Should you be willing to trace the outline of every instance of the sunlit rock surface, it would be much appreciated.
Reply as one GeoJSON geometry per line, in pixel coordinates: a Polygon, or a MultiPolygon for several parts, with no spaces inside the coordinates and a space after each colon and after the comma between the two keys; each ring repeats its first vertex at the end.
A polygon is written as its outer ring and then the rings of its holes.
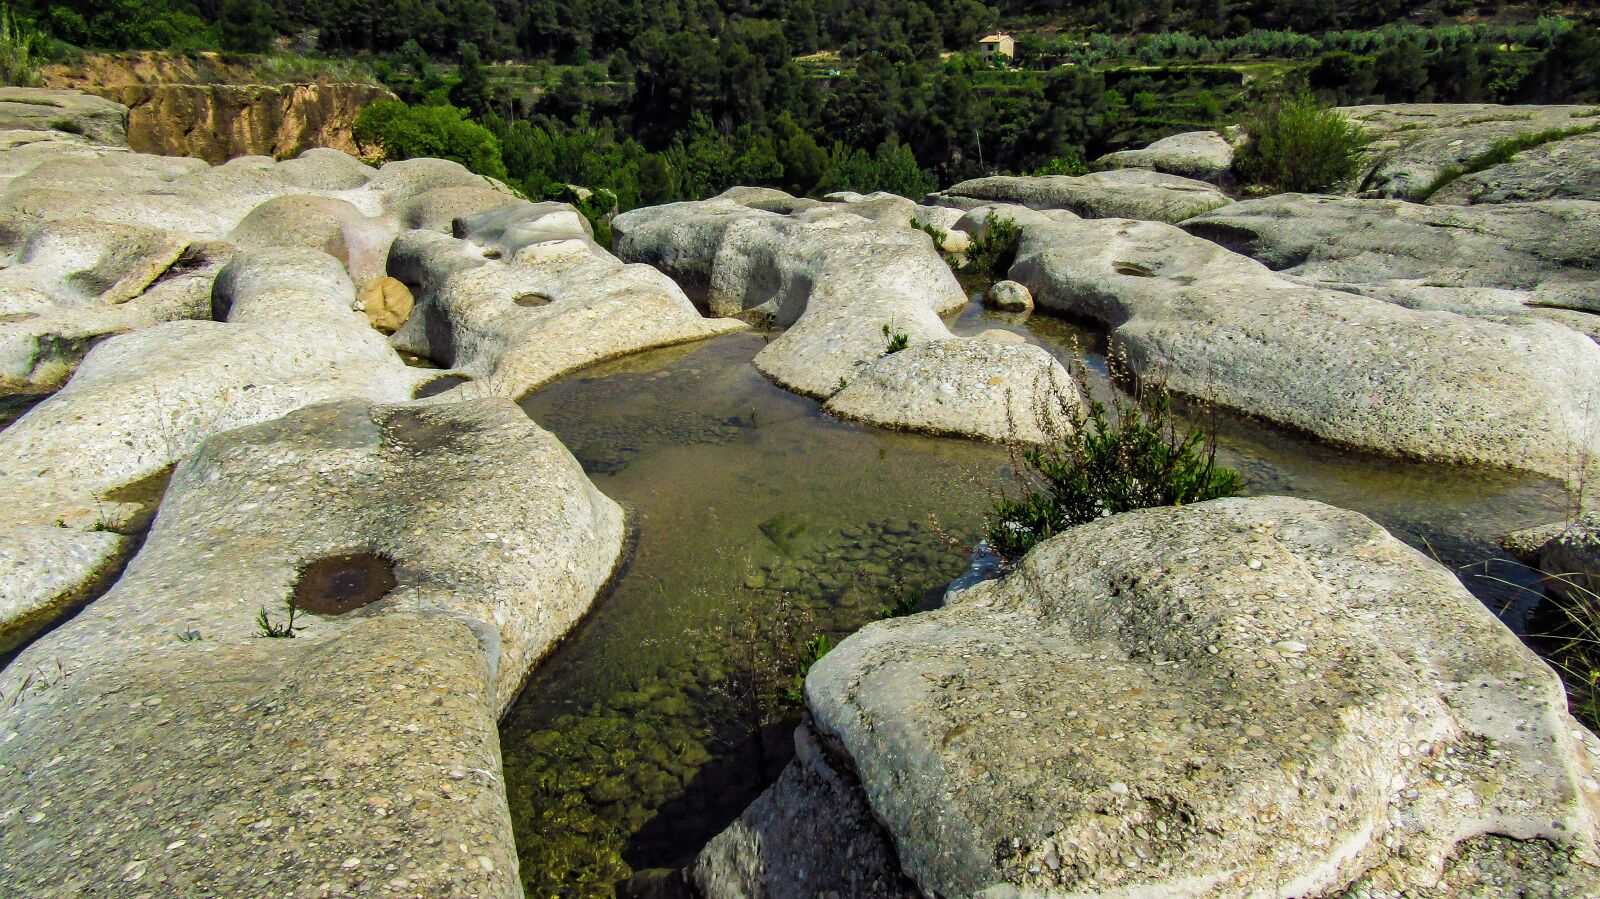
{"type": "Polygon", "coordinates": [[[591,486],[570,453],[508,401],[488,399],[440,405],[331,402],[215,437],[179,465],[150,538],[117,585],[76,618],[34,642],[0,674],[0,775],[9,787],[0,842],[0,878],[18,895],[260,895],[274,883],[315,890],[460,897],[521,896],[501,778],[496,721],[535,664],[585,611],[616,565],[622,546],[622,511],[591,486]],[[283,628],[289,598],[319,615],[300,614],[293,640],[260,637],[255,617],[262,608],[283,628]]]}
{"type": "Polygon", "coordinates": [[[695,881],[708,897],[869,896],[1218,896],[1397,895],[1452,896],[1501,895],[1591,895],[1600,885],[1594,865],[1600,743],[1568,715],[1561,681],[1448,572],[1359,515],[1308,501],[1269,497],[1133,512],[1074,529],[1039,546],[1007,577],[960,592],[943,610],[871,624],[833,649],[809,674],[799,757],[773,788],[703,852],[694,866],[695,881]]]}
{"type": "Polygon", "coordinates": [[[1525,315],[1496,321],[1452,312],[1415,310],[1353,293],[1310,287],[1214,243],[1161,223],[1120,220],[1078,220],[1025,226],[1011,278],[1029,287],[1038,307],[1103,323],[1126,352],[1134,371],[1182,393],[1289,426],[1335,443],[1399,456],[1530,470],[1561,478],[1574,478],[1573,460],[1600,451],[1600,426],[1587,410],[1600,409],[1600,346],[1576,330],[1525,315]]]}
{"type": "Polygon", "coordinates": [[[626,265],[593,242],[587,222],[569,205],[552,203],[522,204],[459,219],[456,237],[423,231],[408,232],[397,240],[389,258],[389,272],[417,297],[416,309],[395,336],[396,345],[475,379],[457,389],[460,394],[517,397],[579,367],[646,349],[696,340],[744,327],[739,322],[703,318],[676,283],[649,265],[626,265]]]}
{"type": "Polygon", "coordinates": [[[854,213],[859,203],[783,204],[769,192],[758,196],[763,206],[796,211],[782,212],[746,205],[747,194],[634,210],[614,220],[621,256],[655,265],[702,296],[710,312],[784,330],[754,360],[764,374],[791,390],[819,398],[826,410],[877,425],[1000,440],[1039,441],[1048,427],[1059,426],[1079,401],[1076,387],[1058,363],[1041,349],[953,336],[939,316],[966,305],[966,295],[926,234],[905,224],[886,224],[854,213]]]}

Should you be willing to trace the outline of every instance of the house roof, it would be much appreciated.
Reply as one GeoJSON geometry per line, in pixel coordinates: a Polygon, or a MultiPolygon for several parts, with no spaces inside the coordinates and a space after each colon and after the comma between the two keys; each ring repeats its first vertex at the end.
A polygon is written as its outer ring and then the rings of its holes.
{"type": "Polygon", "coordinates": [[[979,39],[979,43],[996,43],[1004,39],[1009,39],[1010,35],[1002,33],[998,33],[985,36],[979,39]]]}

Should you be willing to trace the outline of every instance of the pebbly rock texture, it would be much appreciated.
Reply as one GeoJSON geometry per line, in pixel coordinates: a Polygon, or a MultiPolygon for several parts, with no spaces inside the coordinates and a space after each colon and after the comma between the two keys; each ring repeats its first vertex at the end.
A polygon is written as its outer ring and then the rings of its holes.
{"type": "Polygon", "coordinates": [[[1188,178],[1131,168],[1073,176],[991,176],[959,183],[927,198],[930,204],[970,207],[984,203],[1012,204],[1038,210],[1065,210],[1085,218],[1132,218],[1174,223],[1226,205],[1232,201],[1214,185],[1188,178]]]}
{"type": "Polygon", "coordinates": [[[1579,602],[1588,607],[1600,601],[1600,534],[1600,513],[1590,511],[1571,520],[1548,526],[1521,531],[1507,535],[1503,541],[1506,549],[1523,561],[1543,573],[1545,586],[1548,591],[1567,600],[1579,602]]]}
{"type": "Polygon", "coordinates": [[[957,593],[944,609],[866,626],[812,667],[804,688],[808,715],[790,771],[696,859],[693,876],[706,897],[869,896],[1199,896],[1484,895],[1480,876],[1495,876],[1494,895],[1593,895],[1600,886],[1595,840],[1600,742],[1568,715],[1561,681],[1451,575],[1359,514],[1303,500],[1266,497],[1133,512],[1079,527],[1040,545],[1009,576],[957,593]],[[893,889],[897,869],[913,886],[893,889]]]}
{"type": "Polygon", "coordinates": [[[129,112],[124,105],[75,90],[45,90],[17,87],[0,87],[0,131],[56,132],[79,136],[89,143],[117,147],[127,146],[129,112]]]}
{"type": "Polygon", "coordinates": [[[508,401],[488,399],[441,405],[332,402],[214,437],[179,465],[150,538],[117,585],[77,618],[29,646],[0,675],[0,772],[9,788],[0,841],[0,879],[19,895],[260,895],[273,883],[300,893],[520,898],[516,856],[501,778],[496,721],[535,664],[586,610],[621,556],[622,510],[593,488],[570,453],[508,401]],[[253,620],[264,607],[281,626],[289,597],[321,614],[299,616],[294,639],[262,639],[253,620]]]}
{"type": "Polygon", "coordinates": [[[117,554],[99,549],[102,530],[131,535],[143,526],[159,493],[144,488],[213,434],[275,418],[306,405],[346,398],[393,402],[408,399],[433,373],[407,367],[361,314],[351,310],[355,290],[337,261],[315,251],[278,249],[240,255],[219,273],[212,302],[219,321],[169,322],[105,340],[89,353],[68,385],[0,432],[0,492],[10,499],[0,530],[0,551],[38,561],[50,548],[31,539],[29,526],[62,527],[80,535],[74,576],[40,580],[30,576],[24,563],[0,571],[0,587],[20,617],[0,619],[0,638],[11,638],[40,624],[37,608],[60,609],[104,575],[117,554]]]}
{"type": "Polygon", "coordinates": [[[1177,134],[1158,140],[1145,147],[1108,153],[1093,163],[1098,169],[1146,169],[1181,177],[1221,184],[1231,180],[1234,148],[1223,135],[1215,131],[1197,131],[1177,134]]]}
{"type": "Polygon", "coordinates": [[[1428,202],[1435,205],[1456,205],[1510,203],[1558,199],[1600,200],[1600,134],[1584,134],[1540,145],[1517,154],[1509,161],[1454,180],[1431,195],[1428,202]]]}
{"type": "Polygon", "coordinates": [[[1340,112],[1376,137],[1369,151],[1371,167],[1360,186],[1359,196],[1418,200],[1436,186],[1450,168],[1458,170],[1505,139],[1525,135],[1600,126],[1600,113],[1594,106],[1462,104],[1389,104],[1340,108],[1340,112]]]}
{"type": "Polygon", "coordinates": [[[1277,270],[1315,284],[1360,292],[1415,308],[1434,308],[1473,314],[1515,314],[1532,307],[1553,307],[1600,313],[1600,276],[1592,262],[1600,253],[1600,202],[1562,200],[1465,207],[1436,207],[1400,201],[1288,194],[1240,202],[1182,223],[1185,230],[1252,257],[1277,270]]]}
{"type": "Polygon", "coordinates": [[[647,265],[626,265],[593,242],[584,218],[565,203],[521,204],[458,220],[457,238],[418,230],[397,238],[389,259],[389,272],[417,298],[417,306],[393,339],[397,347],[427,357],[474,379],[453,391],[462,396],[493,395],[516,398],[564,374],[593,363],[650,348],[692,341],[741,328],[741,323],[702,318],[676,283],[647,265]]]}
{"type": "MultiPolygon", "coordinates": [[[[624,213],[613,222],[622,257],[653,264],[704,297],[711,315],[736,316],[784,331],[754,358],[758,369],[784,387],[822,400],[824,409],[849,418],[892,427],[997,440],[1039,441],[1048,425],[1059,425],[1079,401],[1076,389],[1062,367],[1042,349],[953,336],[939,317],[966,304],[963,290],[926,235],[905,225],[889,225],[855,214],[856,203],[794,204],[792,215],[746,205],[743,194],[694,203],[677,203],[624,213]]],[[[759,202],[774,208],[790,208],[765,193],[759,202]]]]}
{"type": "Polygon", "coordinates": [[[1600,345],[1572,329],[1526,315],[1493,320],[1441,311],[1420,311],[1352,293],[1306,286],[1177,227],[1151,222],[1087,220],[1025,225],[1010,278],[1029,286],[1038,307],[1103,322],[1137,374],[1164,382],[1175,391],[1298,429],[1339,444],[1405,457],[1519,469],[1573,478],[1572,461],[1600,451],[1600,430],[1586,410],[1600,408],[1600,345]]]}
{"type": "Polygon", "coordinates": [[[260,74],[245,65],[229,63],[219,54],[182,55],[160,52],[92,54],[73,64],[50,66],[43,73],[48,87],[77,89],[126,107],[127,138],[119,142],[143,153],[195,157],[217,164],[238,156],[294,157],[309,148],[324,147],[358,155],[359,151],[350,127],[361,110],[375,101],[396,99],[393,93],[375,84],[340,81],[326,75],[289,83],[264,83],[260,74]]]}

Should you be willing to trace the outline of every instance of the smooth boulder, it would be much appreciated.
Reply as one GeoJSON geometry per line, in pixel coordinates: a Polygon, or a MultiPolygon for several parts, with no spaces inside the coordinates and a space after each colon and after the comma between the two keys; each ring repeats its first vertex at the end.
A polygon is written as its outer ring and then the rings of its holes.
{"type": "Polygon", "coordinates": [[[696,859],[692,876],[708,899],[832,894],[841,897],[928,895],[1004,897],[1146,896],[1477,895],[1472,884],[1493,875],[1504,894],[1589,895],[1600,886],[1595,840],[1600,742],[1569,716],[1561,680],[1444,569],[1361,515],[1304,500],[1265,497],[1138,511],[1075,528],[1036,547],[1009,576],[959,592],[941,610],[870,624],[815,663],[805,681],[806,719],[790,771],[696,859]]]}
{"type": "Polygon", "coordinates": [[[1217,131],[1197,131],[1175,134],[1158,140],[1142,148],[1117,151],[1102,156],[1095,161],[1095,167],[1103,169],[1139,168],[1214,183],[1227,183],[1231,178],[1235,147],[1217,131]]]}

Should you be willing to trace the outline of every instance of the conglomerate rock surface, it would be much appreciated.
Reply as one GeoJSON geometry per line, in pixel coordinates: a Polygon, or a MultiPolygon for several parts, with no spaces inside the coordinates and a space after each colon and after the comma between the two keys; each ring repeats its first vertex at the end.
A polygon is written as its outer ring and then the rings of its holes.
{"type": "Polygon", "coordinates": [[[1001,897],[1150,896],[1519,895],[1587,896],[1600,887],[1595,851],[1600,743],[1568,715],[1561,681],[1452,576],[1360,515],[1303,500],[1270,497],[1128,513],[1076,528],[1038,546],[1007,577],[960,592],[941,610],[868,625],[814,665],[804,687],[808,715],[797,760],[773,788],[701,854],[693,875],[707,897],[928,895],[1001,897]]]}

